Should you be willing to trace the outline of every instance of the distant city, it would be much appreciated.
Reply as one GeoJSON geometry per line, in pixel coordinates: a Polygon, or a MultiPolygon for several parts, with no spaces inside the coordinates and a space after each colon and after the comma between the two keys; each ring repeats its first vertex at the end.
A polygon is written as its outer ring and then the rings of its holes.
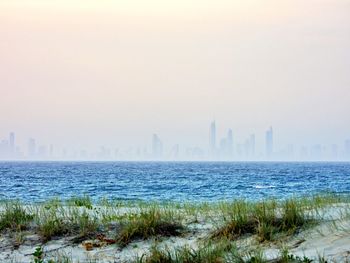
{"type": "Polygon", "coordinates": [[[210,124],[209,131],[209,138],[207,148],[195,147],[183,147],[179,144],[171,145],[166,145],[157,134],[153,134],[150,139],[151,143],[151,147],[141,147],[129,148],[125,150],[117,148],[111,148],[104,146],[99,147],[96,151],[92,152],[83,149],[78,151],[56,148],[53,144],[45,145],[41,144],[34,138],[29,138],[26,147],[21,147],[16,144],[16,136],[15,132],[10,132],[7,138],[0,140],[0,160],[77,160],[82,160],[128,161],[158,160],[169,161],[195,160],[202,161],[350,161],[350,139],[345,139],[343,145],[332,144],[330,145],[317,144],[310,146],[296,146],[290,144],[282,148],[277,147],[274,143],[274,132],[272,126],[266,130],[264,138],[264,150],[256,151],[256,139],[255,134],[250,134],[244,142],[236,142],[233,131],[229,129],[225,137],[218,140],[216,122],[214,121],[210,124]]]}

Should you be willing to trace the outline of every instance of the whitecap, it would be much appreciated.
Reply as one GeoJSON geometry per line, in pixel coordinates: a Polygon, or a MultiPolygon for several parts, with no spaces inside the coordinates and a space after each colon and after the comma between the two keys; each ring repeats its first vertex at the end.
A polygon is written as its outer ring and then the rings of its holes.
{"type": "Polygon", "coordinates": [[[253,187],[257,189],[263,189],[274,188],[277,186],[271,185],[254,185],[253,187]]]}

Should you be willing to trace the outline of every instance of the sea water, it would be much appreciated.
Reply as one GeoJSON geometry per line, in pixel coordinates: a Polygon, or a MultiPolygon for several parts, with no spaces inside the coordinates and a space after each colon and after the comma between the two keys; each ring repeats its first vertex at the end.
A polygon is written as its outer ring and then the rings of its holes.
{"type": "Polygon", "coordinates": [[[330,192],[334,193],[350,193],[350,163],[283,163],[261,162],[0,162],[0,199],[19,199],[25,202],[38,202],[47,200],[54,197],[65,199],[75,196],[87,195],[96,200],[103,198],[126,200],[161,201],[188,201],[186,202],[229,200],[244,198],[250,200],[257,200],[265,198],[283,198],[330,192]]]}

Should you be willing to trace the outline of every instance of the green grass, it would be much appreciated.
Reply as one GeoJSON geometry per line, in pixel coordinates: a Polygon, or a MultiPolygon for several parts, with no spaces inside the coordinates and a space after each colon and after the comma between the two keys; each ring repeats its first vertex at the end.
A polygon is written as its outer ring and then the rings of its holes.
{"type": "Polygon", "coordinates": [[[237,247],[227,240],[223,240],[218,243],[205,243],[197,249],[194,249],[187,246],[181,247],[176,249],[162,248],[155,246],[151,247],[150,253],[144,254],[136,258],[132,263],[266,263],[270,262],[279,263],[310,263],[314,261],[305,256],[301,257],[291,254],[285,249],[282,250],[279,258],[272,260],[267,260],[264,255],[261,249],[257,248],[241,253],[237,248],[237,247]]]}
{"type": "Polygon", "coordinates": [[[149,254],[145,254],[135,259],[134,263],[215,263],[224,262],[224,257],[226,252],[231,249],[231,244],[224,242],[216,244],[209,243],[202,246],[196,250],[187,246],[173,250],[166,248],[152,247],[152,248],[149,254]]]}
{"type": "Polygon", "coordinates": [[[277,259],[276,263],[310,263],[314,261],[305,256],[303,257],[296,256],[292,254],[289,253],[288,249],[285,248],[281,250],[281,254],[279,259],[277,259]]]}
{"type": "Polygon", "coordinates": [[[85,207],[89,209],[91,209],[93,208],[93,204],[91,198],[88,196],[74,196],[67,200],[67,204],[72,206],[81,207],[85,207]]]}
{"type": "Polygon", "coordinates": [[[50,208],[40,209],[36,216],[36,223],[39,235],[40,235],[45,243],[55,237],[58,237],[66,235],[78,235],[81,239],[87,238],[94,235],[98,228],[99,223],[97,217],[90,214],[86,211],[78,208],[73,208],[65,209],[62,207],[52,207],[50,208]]]}
{"type": "Polygon", "coordinates": [[[261,242],[273,240],[277,235],[282,233],[290,235],[295,233],[302,228],[316,221],[308,217],[305,211],[306,208],[297,200],[290,199],[278,204],[275,200],[257,203],[254,203],[242,201],[235,202],[230,205],[226,204],[223,208],[224,212],[223,211],[224,224],[219,226],[212,234],[211,237],[215,239],[225,238],[233,240],[244,235],[257,235],[258,240],[261,242]]]}
{"type": "MultiPolygon", "coordinates": [[[[156,239],[163,237],[187,235],[191,232],[195,237],[200,226],[195,224],[201,223],[211,227],[208,238],[204,238],[201,242],[213,242],[205,245],[199,244],[199,248],[194,250],[188,247],[172,250],[153,248],[151,252],[137,260],[143,262],[264,262],[263,256],[256,251],[242,255],[235,250],[230,248],[232,242],[246,235],[252,235],[260,242],[268,242],[283,239],[318,222],[322,217],[325,207],[335,206],[339,203],[350,203],[349,196],[325,195],[289,199],[283,201],[269,200],[258,202],[250,202],[243,200],[239,200],[211,203],[173,203],[137,202],[103,199],[95,206],[90,197],[73,197],[67,201],[62,201],[57,198],[44,203],[32,205],[23,205],[18,202],[0,202],[0,231],[9,231],[17,247],[21,245],[28,234],[39,234],[41,238],[41,244],[55,238],[67,236],[74,237],[73,241],[79,243],[87,239],[94,239],[101,234],[114,241],[122,248],[135,241],[139,240],[156,239]],[[229,240],[225,244],[224,240],[229,240]]],[[[286,255],[282,262],[304,262],[303,259],[286,255]]],[[[350,218],[350,213],[345,211],[343,216],[350,218]]]]}
{"type": "Polygon", "coordinates": [[[257,249],[243,254],[238,252],[238,250],[232,243],[227,240],[223,240],[217,243],[213,243],[209,242],[202,245],[196,249],[191,248],[187,246],[181,247],[174,250],[167,248],[152,247],[152,248],[149,254],[145,254],[135,259],[134,263],[225,263],[223,262],[232,263],[263,263],[267,262],[264,258],[261,250],[257,249]]]}
{"type": "Polygon", "coordinates": [[[28,226],[28,224],[32,221],[33,217],[34,216],[30,214],[26,212],[26,211],[19,202],[6,202],[4,206],[4,210],[0,213],[0,231],[2,231],[6,229],[17,231],[25,230],[28,226]]]}
{"type": "Polygon", "coordinates": [[[184,227],[173,212],[169,211],[162,210],[158,208],[152,208],[147,210],[142,211],[138,214],[132,215],[121,223],[121,228],[120,232],[116,236],[117,243],[122,246],[126,246],[132,241],[138,239],[147,239],[151,237],[162,236],[176,236],[180,235],[184,227]]]}
{"type": "Polygon", "coordinates": [[[40,210],[36,216],[36,222],[37,230],[43,241],[46,242],[52,239],[53,237],[60,236],[67,234],[69,231],[70,225],[61,217],[60,216],[57,209],[55,208],[49,208],[51,209],[46,209],[40,210]]]}

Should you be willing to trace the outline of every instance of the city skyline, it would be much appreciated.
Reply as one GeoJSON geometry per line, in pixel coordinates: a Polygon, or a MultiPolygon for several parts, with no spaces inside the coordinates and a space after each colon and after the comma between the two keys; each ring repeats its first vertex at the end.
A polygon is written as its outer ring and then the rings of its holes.
{"type": "Polygon", "coordinates": [[[296,0],[202,1],[187,1],[131,0],[113,1],[53,0],[49,1],[31,0],[0,0],[0,137],[8,137],[9,132],[16,131],[18,145],[27,147],[29,137],[35,138],[38,144],[54,145],[57,152],[85,149],[87,153],[94,152],[101,144],[111,149],[146,148],[151,152],[152,134],[157,134],[165,146],[164,153],[172,150],[177,143],[181,152],[187,148],[200,147],[207,155],[208,139],[208,126],[212,120],[216,119],[216,147],[220,147],[221,140],[231,127],[237,144],[254,144],[255,133],[255,155],[265,155],[265,131],[273,124],[276,145],[304,145],[309,148],[320,143],[326,145],[336,144],[343,149],[344,140],[349,137],[350,123],[347,116],[350,111],[349,64],[350,28],[348,6],[345,0],[321,0],[316,2],[296,0]]]}
{"type": "Polygon", "coordinates": [[[259,134],[257,137],[255,133],[250,134],[244,138],[236,138],[232,129],[228,128],[226,133],[218,135],[217,130],[217,123],[214,119],[209,125],[209,129],[207,146],[185,146],[180,143],[170,144],[162,140],[161,135],[154,133],[151,137],[151,143],[146,143],[142,146],[131,147],[125,148],[113,147],[106,145],[96,147],[95,151],[89,151],[86,149],[76,149],[52,144],[44,144],[35,138],[28,138],[26,147],[16,143],[16,135],[13,131],[8,134],[8,138],[0,138],[0,160],[80,160],[85,161],[92,160],[131,161],[135,160],[144,161],[150,160],[179,161],[194,160],[203,161],[350,161],[350,139],[344,139],[343,145],[318,143],[311,145],[296,145],[292,144],[282,145],[276,145],[274,136],[275,134],[272,125],[266,130],[264,136],[259,134]],[[263,147],[256,147],[256,136],[262,143],[263,147]]]}

